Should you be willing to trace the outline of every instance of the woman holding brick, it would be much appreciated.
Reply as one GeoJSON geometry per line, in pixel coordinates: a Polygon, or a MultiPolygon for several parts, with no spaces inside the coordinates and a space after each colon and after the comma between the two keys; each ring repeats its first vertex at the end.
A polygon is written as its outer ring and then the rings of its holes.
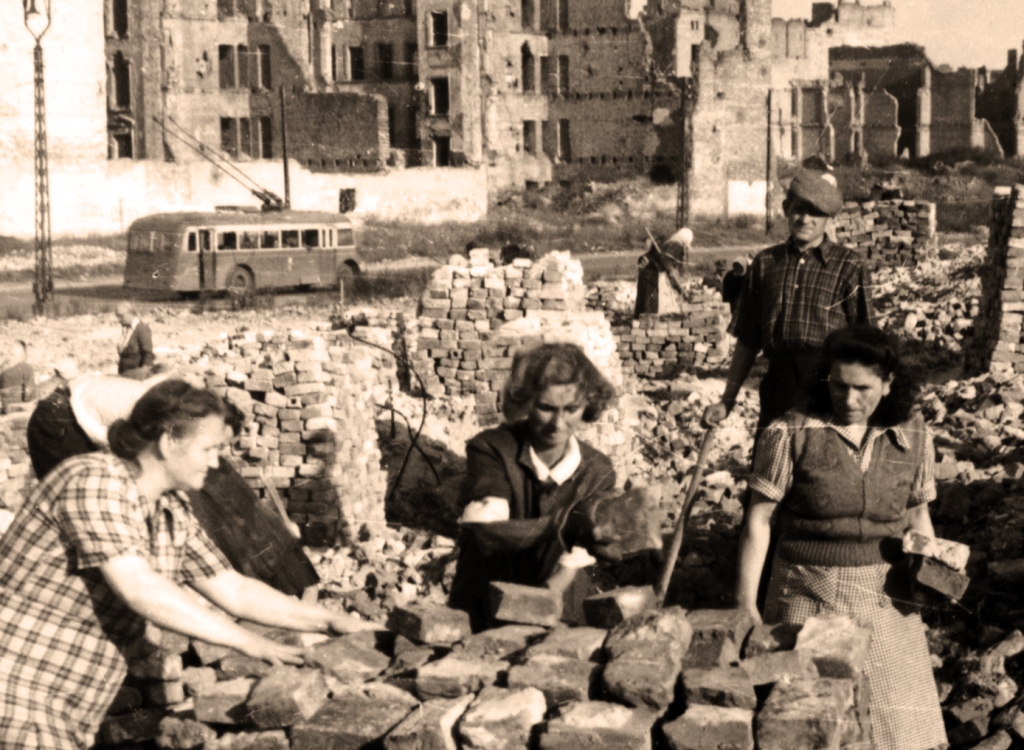
{"type": "MultiPolygon", "coordinates": [[[[609,457],[575,436],[582,423],[596,421],[615,396],[614,388],[578,346],[566,343],[545,344],[516,355],[502,395],[502,411],[508,423],[483,431],[467,443],[467,474],[462,487],[461,550],[450,599],[451,606],[469,611],[475,631],[489,623],[488,587],[491,580],[541,586],[549,579],[563,553],[578,545],[601,559],[619,559],[639,550],[660,547],[656,529],[651,533],[641,493],[615,494],[615,472],[609,457]]],[[[568,601],[580,601],[587,592],[578,586],[565,594],[568,601]]]]}
{"type": "Polygon", "coordinates": [[[302,664],[301,648],[279,644],[239,626],[232,618],[201,604],[183,588],[185,583],[234,617],[296,630],[348,632],[377,626],[302,602],[236,572],[199,527],[183,491],[200,489],[210,468],[216,467],[227,436],[224,402],[212,393],[178,380],[165,380],[142,395],[126,420],[115,421],[107,432],[112,453],[91,453],[66,460],[49,473],[18,513],[0,543],[0,742],[4,747],[86,749],[127,673],[123,649],[141,634],[147,622],[275,663],[302,664]]]}
{"type": "Polygon", "coordinates": [[[740,542],[736,604],[761,621],[756,605],[757,590],[768,547],[771,521],[775,517],[780,536],[773,564],[763,618],[765,622],[799,624],[818,614],[845,614],[872,626],[872,635],[866,670],[870,685],[874,746],[883,750],[928,750],[947,742],[922,621],[912,602],[906,565],[900,565],[903,532],[910,529],[935,537],[927,506],[936,496],[933,472],[934,451],[931,436],[915,406],[916,386],[902,370],[895,342],[886,334],[871,327],[854,327],[833,332],[825,340],[816,384],[807,409],[793,409],[771,423],[760,438],[750,481],[752,498],[740,542]]]}

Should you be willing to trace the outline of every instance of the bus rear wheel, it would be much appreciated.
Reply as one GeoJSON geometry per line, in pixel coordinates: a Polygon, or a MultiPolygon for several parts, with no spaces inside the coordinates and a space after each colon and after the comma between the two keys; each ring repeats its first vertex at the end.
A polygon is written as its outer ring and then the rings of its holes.
{"type": "Polygon", "coordinates": [[[253,290],[255,285],[252,273],[247,269],[243,267],[236,267],[231,273],[227,280],[226,287],[230,293],[242,295],[249,293],[253,290]]]}

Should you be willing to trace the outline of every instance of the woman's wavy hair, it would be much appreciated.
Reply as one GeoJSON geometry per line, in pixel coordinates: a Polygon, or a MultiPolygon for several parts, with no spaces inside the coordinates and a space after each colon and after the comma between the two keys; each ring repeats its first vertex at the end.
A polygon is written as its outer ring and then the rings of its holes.
{"type": "Polygon", "coordinates": [[[878,367],[884,379],[893,376],[889,393],[883,397],[875,411],[868,420],[870,424],[882,427],[892,427],[904,422],[910,417],[916,407],[920,386],[906,369],[901,360],[896,339],[882,330],[869,326],[853,326],[832,332],[824,342],[816,380],[811,389],[808,407],[810,412],[822,416],[830,415],[833,411],[828,381],[832,366],[838,362],[859,364],[878,367]]]}
{"type": "Polygon", "coordinates": [[[224,418],[228,413],[224,401],[211,391],[194,387],[182,380],[173,379],[160,382],[144,393],[135,404],[128,418],[114,421],[108,429],[108,439],[112,452],[119,457],[134,461],[148,447],[155,443],[165,434],[175,438],[180,438],[191,434],[199,420],[212,415],[224,418]]]}
{"type": "Polygon", "coordinates": [[[615,389],[596,367],[579,346],[569,343],[548,343],[517,353],[513,360],[510,376],[502,392],[502,412],[508,421],[512,422],[523,418],[537,396],[551,385],[577,385],[585,403],[582,418],[585,422],[595,422],[616,397],[615,389]]]}

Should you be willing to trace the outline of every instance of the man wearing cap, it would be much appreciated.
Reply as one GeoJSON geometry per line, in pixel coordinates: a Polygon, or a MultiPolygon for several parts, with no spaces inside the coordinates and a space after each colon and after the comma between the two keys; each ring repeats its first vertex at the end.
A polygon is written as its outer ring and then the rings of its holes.
{"type": "Polygon", "coordinates": [[[796,404],[814,374],[823,340],[833,331],[854,324],[872,324],[872,312],[869,299],[870,278],[857,252],[834,244],[826,236],[827,221],[842,209],[843,198],[831,173],[801,169],[792,180],[783,206],[790,230],[790,241],[761,251],[751,263],[729,331],[738,337],[721,402],[708,407],[703,417],[707,424],[719,424],[730,412],[759,351],[764,351],[770,366],[760,386],[761,407],[757,433],[796,404]]]}

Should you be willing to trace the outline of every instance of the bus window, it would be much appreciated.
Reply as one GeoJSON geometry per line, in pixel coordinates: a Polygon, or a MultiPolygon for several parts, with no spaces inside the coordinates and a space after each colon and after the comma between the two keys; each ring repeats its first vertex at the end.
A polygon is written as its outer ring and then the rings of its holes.
{"type": "Polygon", "coordinates": [[[233,250],[237,249],[237,232],[217,232],[217,250],[233,250]]]}
{"type": "Polygon", "coordinates": [[[262,248],[276,248],[280,247],[280,236],[277,230],[273,231],[264,231],[262,237],[262,248]]]}
{"type": "Polygon", "coordinates": [[[195,252],[197,249],[197,237],[195,232],[189,232],[188,235],[188,248],[187,248],[189,252],[195,252]]]}
{"type": "Polygon", "coordinates": [[[319,229],[306,229],[302,231],[302,245],[305,247],[319,247],[320,231],[319,229]]]}
{"type": "Polygon", "coordinates": [[[162,237],[161,248],[161,252],[165,254],[172,254],[177,252],[180,247],[180,235],[164,232],[166,233],[160,233],[162,237]]]}
{"type": "Polygon", "coordinates": [[[327,247],[335,247],[334,242],[334,229],[327,229],[328,236],[327,247]]]}
{"type": "Polygon", "coordinates": [[[282,233],[282,247],[295,248],[299,247],[299,230],[284,230],[282,233]]]}
{"type": "Polygon", "coordinates": [[[241,236],[241,249],[255,249],[259,248],[260,232],[254,231],[244,231],[241,236]]]}
{"type": "Polygon", "coordinates": [[[152,232],[135,232],[130,235],[129,242],[129,252],[151,252],[152,232]]]}
{"type": "Polygon", "coordinates": [[[340,228],[336,231],[338,235],[337,240],[337,246],[341,247],[345,247],[354,245],[353,233],[351,228],[340,228]]]}

